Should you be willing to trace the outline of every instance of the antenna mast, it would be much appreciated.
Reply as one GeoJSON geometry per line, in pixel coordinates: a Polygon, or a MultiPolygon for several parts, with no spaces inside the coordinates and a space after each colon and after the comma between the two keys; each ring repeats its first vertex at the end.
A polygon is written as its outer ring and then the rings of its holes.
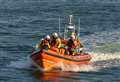
{"type": "Polygon", "coordinates": [[[61,37],[61,30],[60,19],[60,15],[59,17],[59,34],[61,37]]]}
{"type": "Polygon", "coordinates": [[[69,18],[69,23],[71,26],[72,22],[73,15],[69,15],[70,20],[69,18]]]}
{"type": "Polygon", "coordinates": [[[79,26],[78,31],[78,37],[80,37],[80,17],[78,21],[79,25],[78,23],[79,26]]]}

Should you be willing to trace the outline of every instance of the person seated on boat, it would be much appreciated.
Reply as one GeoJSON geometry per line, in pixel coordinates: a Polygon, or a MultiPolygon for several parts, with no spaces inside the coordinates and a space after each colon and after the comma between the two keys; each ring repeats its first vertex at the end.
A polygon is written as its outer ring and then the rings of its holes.
{"type": "Polygon", "coordinates": [[[35,48],[38,49],[40,49],[41,45],[42,43],[43,45],[43,39],[44,41],[43,37],[40,41],[40,43],[36,44],[35,48]]]}
{"type": "Polygon", "coordinates": [[[40,43],[38,46],[38,48],[43,49],[49,49],[50,47],[50,36],[48,35],[46,36],[45,37],[40,43]]]}
{"type": "Polygon", "coordinates": [[[60,48],[61,46],[61,40],[59,36],[58,37],[58,33],[53,33],[51,39],[51,46],[56,48],[60,48]]]}

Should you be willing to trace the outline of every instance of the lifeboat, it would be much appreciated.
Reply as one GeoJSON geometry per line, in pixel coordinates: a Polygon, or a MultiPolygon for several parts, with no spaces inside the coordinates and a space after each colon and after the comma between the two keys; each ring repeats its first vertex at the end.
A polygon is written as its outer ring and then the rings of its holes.
{"type": "MultiPolygon", "coordinates": [[[[74,65],[83,66],[81,65],[86,65],[90,64],[91,56],[91,55],[87,53],[79,52],[76,51],[74,55],[66,54],[65,51],[66,50],[65,47],[59,48],[59,49],[54,47],[50,47],[52,48],[45,50],[47,49],[40,49],[39,51],[32,53],[32,55],[30,56],[32,63],[32,65],[38,68],[43,71],[46,71],[58,68],[60,68],[60,63],[62,63],[62,65],[70,65],[68,66],[74,65]]],[[[80,33],[79,30],[81,28],[77,29],[78,32],[76,33],[75,25],[73,24],[72,19],[72,15],[70,15],[70,17],[68,25],[66,25],[66,27],[64,29],[64,33],[65,34],[61,35],[60,28],[59,26],[59,33],[60,37],[64,38],[63,41],[64,45],[66,41],[65,40],[69,38],[71,33],[75,33],[78,38],[80,34],[78,33],[80,33]]]]}
{"type": "Polygon", "coordinates": [[[80,65],[78,66],[82,65],[86,65],[90,64],[91,56],[90,54],[86,53],[77,53],[74,55],[72,55],[64,54],[64,49],[60,49],[62,50],[56,48],[52,48],[48,50],[41,50],[32,54],[31,56],[32,62],[33,65],[41,70],[45,71],[55,69],[53,68],[58,68],[57,65],[57,64],[61,63],[65,65],[70,65],[68,66],[73,65],[80,65]]]}

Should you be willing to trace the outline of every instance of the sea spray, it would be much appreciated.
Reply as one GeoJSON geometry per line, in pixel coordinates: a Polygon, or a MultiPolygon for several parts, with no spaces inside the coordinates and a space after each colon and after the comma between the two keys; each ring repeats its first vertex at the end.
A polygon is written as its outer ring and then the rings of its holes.
{"type": "Polygon", "coordinates": [[[62,71],[66,71],[77,72],[84,72],[95,71],[99,70],[97,68],[92,66],[91,64],[89,65],[79,65],[73,64],[67,65],[69,64],[65,64],[62,62],[58,63],[57,62],[56,66],[59,70],[59,67],[62,71]]]}
{"type": "Polygon", "coordinates": [[[90,53],[92,57],[91,62],[91,64],[87,65],[76,65],[74,64],[70,65],[66,65],[62,62],[57,63],[56,66],[57,67],[61,69],[62,71],[66,71],[79,72],[84,72],[97,71],[101,70],[105,68],[111,67],[120,66],[120,52],[112,53],[107,53],[93,52],[88,52],[90,53]]]}
{"type": "Polygon", "coordinates": [[[101,70],[105,68],[115,67],[118,66],[116,67],[120,66],[120,52],[111,53],[107,53],[95,52],[89,52],[92,56],[92,57],[91,61],[93,66],[98,69],[101,70]]]}
{"type": "Polygon", "coordinates": [[[93,62],[102,61],[106,61],[111,60],[120,59],[120,52],[112,53],[107,53],[93,52],[88,52],[91,54],[92,58],[91,62],[92,61],[93,62]]]}

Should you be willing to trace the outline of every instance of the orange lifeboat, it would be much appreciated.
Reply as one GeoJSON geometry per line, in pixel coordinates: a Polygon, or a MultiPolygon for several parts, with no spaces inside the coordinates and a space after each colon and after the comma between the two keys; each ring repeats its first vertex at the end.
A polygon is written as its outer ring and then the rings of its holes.
{"type": "Polygon", "coordinates": [[[64,49],[60,49],[62,50],[56,48],[52,48],[48,50],[41,50],[32,54],[31,56],[32,62],[32,64],[41,70],[47,71],[48,70],[53,70],[51,69],[56,68],[57,64],[60,63],[61,63],[65,65],[82,65],[86,64],[84,65],[90,64],[91,56],[89,54],[85,53],[77,53],[73,56],[74,55],[68,55],[63,53],[64,51],[64,49]]]}
{"type": "MultiPolygon", "coordinates": [[[[57,67],[58,68],[59,68],[58,64],[61,63],[64,65],[70,65],[68,66],[73,65],[79,65],[90,64],[91,56],[90,54],[86,53],[77,53],[77,51],[75,55],[71,55],[65,54],[65,49],[63,48],[60,49],[56,48],[52,48],[54,47],[51,48],[47,50],[41,50],[32,54],[30,57],[32,61],[32,63],[33,65],[41,70],[46,70],[44,71],[49,70],[50,70],[57,67]]],[[[62,44],[66,44],[66,41],[71,34],[74,33],[75,33],[75,35],[79,37],[80,30],[78,28],[77,31],[78,31],[76,34],[76,29],[74,24],[72,22],[72,17],[74,16],[70,15],[70,17],[68,25],[64,25],[66,26],[64,29],[64,37],[61,37],[65,39],[62,40],[62,44]]],[[[60,32],[60,26],[59,28],[59,32],[60,32]]],[[[59,33],[60,34],[61,36],[61,33],[59,33]]]]}

